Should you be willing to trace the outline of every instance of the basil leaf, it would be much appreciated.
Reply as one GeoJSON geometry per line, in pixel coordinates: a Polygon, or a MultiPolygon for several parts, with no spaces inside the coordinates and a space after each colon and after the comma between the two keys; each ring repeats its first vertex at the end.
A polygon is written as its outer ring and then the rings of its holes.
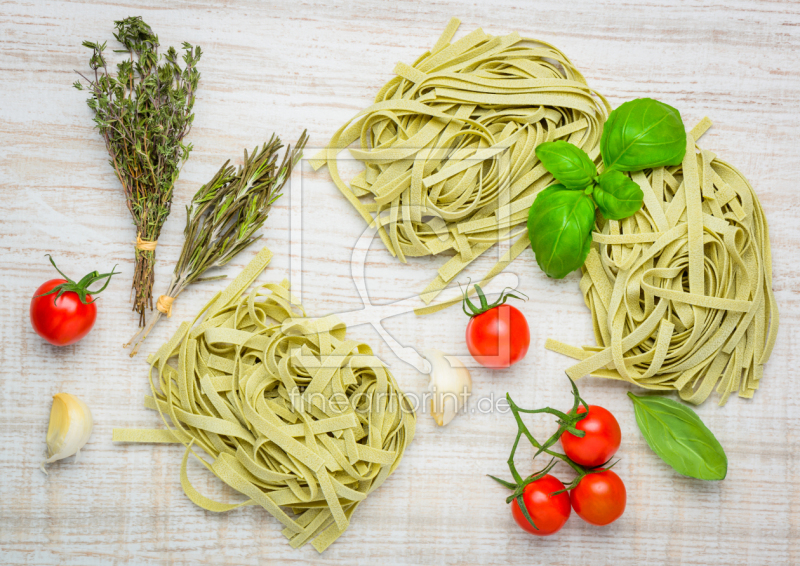
{"type": "Polygon", "coordinates": [[[529,212],[528,229],[532,248],[539,266],[548,276],[559,279],[582,266],[589,252],[592,229],[595,222],[595,207],[591,198],[582,191],[570,190],[557,183],[545,189],[538,194],[529,212]]]}
{"type": "Polygon", "coordinates": [[[570,143],[561,140],[553,142],[545,142],[536,147],[535,154],[547,170],[562,184],[568,189],[582,189],[588,186],[597,174],[595,165],[586,153],[581,149],[570,143]]]}
{"type": "Polygon", "coordinates": [[[621,105],[611,113],[602,133],[600,145],[603,161],[607,169],[615,169],[621,171],[634,171],[661,166],[677,165],[682,162],[686,149],[686,133],[679,111],[671,106],[649,98],[631,100],[621,105]]]}
{"type": "Polygon", "coordinates": [[[633,215],[641,208],[643,200],[643,193],[639,185],[624,174],[615,170],[608,170],[595,179],[599,186],[594,188],[593,195],[598,208],[605,218],[615,220],[621,220],[633,215]]]}
{"type": "Polygon", "coordinates": [[[637,396],[629,392],[629,397],[633,400],[637,424],[643,436],[653,451],[663,460],[681,474],[702,480],[723,480],[727,475],[727,458],[721,445],[692,409],[671,399],[659,396],[637,396]]]}

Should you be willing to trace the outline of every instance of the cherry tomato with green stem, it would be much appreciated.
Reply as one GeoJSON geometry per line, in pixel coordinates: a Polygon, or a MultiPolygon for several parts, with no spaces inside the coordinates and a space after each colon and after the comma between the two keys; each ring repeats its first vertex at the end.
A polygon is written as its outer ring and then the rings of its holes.
{"type": "Polygon", "coordinates": [[[579,516],[588,523],[599,526],[609,525],[623,515],[626,505],[626,489],[623,482],[613,470],[605,470],[598,472],[593,472],[584,476],[575,488],[570,491],[570,498],[572,507],[579,516]]]}
{"type": "Polygon", "coordinates": [[[534,524],[526,518],[516,499],[512,501],[512,514],[516,522],[523,530],[538,536],[546,536],[554,534],[562,528],[571,514],[570,497],[563,483],[552,475],[548,474],[525,486],[522,497],[526,509],[534,524]]]}
{"type": "MultiPolygon", "coordinates": [[[[585,432],[584,437],[578,437],[566,430],[560,438],[565,453],[573,461],[585,467],[593,468],[608,462],[618,449],[621,442],[621,431],[618,423],[614,416],[605,408],[594,405],[588,405],[588,414],[575,424],[575,428],[585,432]]],[[[586,408],[582,405],[577,408],[577,415],[586,413],[586,408]]]]}
{"type": "Polygon", "coordinates": [[[530,343],[530,332],[526,318],[520,311],[511,305],[505,304],[508,298],[522,298],[515,294],[503,291],[496,302],[489,304],[480,286],[474,285],[480,302],[480,306],[473,305],[465,290],[462,308],[470,318],[466,331],[466,340],[469,351],[475,360],[483,366],[491,368],[507,368],[523,359],[527,353],[530,343]]]}
{"type": "Polygon", "coordinates": [[[32,326],[38,335],[53,345],[62,346],[74,344],[88,334],[95,322],[97,310],[92,294],[97,295],[106,288],[115,272],[100,274],[96,271],[88,274],[77,283],[62,273],[48,254],[53,265],[63,278],[50,280],[41,285],[35,292],[30,305],[30,318],[32,326]],[[94,292],[88,289],[89,285],[106,278],[105,284],[94,292]]]}

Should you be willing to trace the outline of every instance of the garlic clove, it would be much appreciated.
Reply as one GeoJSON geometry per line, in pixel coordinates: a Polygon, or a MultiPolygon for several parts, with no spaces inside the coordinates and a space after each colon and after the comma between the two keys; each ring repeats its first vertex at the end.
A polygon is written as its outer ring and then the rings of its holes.
{"type": "Polygon", "coordinates": [[[438,350],[430,349],[425,351],[425,356],[431,364],[432,369],[430,374],[431,378],[429,385],[429,390],[432,394],[431,403],[431,412],[437,426],[445,426],[464,408],[472,387],[470,372],[459,359],[454,356],[449,356],[438,350]]]}
{"type": "Polygon", "coordinates": [[[93,418],[91,412],[86,404],[74,395],[63,393],[58,393],[53,398],[49,424],[46,438],[48,458],[41,465],[41,469],[46,473],[44,465],[78,454],[79,450],[86,444],[93,430],[93,418]]]}

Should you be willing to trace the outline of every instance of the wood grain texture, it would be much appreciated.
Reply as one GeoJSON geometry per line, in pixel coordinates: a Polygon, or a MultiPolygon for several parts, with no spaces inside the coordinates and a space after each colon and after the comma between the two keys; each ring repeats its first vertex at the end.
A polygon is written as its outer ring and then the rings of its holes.
{"type": "MultiPolygon", "coordinates": [[[[472,2],[441,1],[271,2],[246,1],[52,2],[32,0],[0,2],[0,439],[0,561],[7,564],[616,564],[799,564],[800,556],[800,404],[796,384],[800,359],[800,194],[796,182],[800,159],[800,3],[739,0],[718,3],[596,0],[565,3],[560,0],[472,2]],[[128,302],[134,231],[118,184],[81,93],[69,87],[88,60],[81,40],[111,40],[112,21],[137,13],[153,26],[165,46],[187,41],[204,48],[192,143],[196,147],[175,188],[175,205],[159,242],[155,291],[163,291],[182,242],[183,206],[224,161],[263,141],[273,130],[292,142],[308,127],[311,147],[320,147],[345,120],[369,103],[397,61],[411,62],[432,45],[451,16],[463,19],[460,35],[477,27],[495,35],[515,31],[559,46],[614,106],[634,96],[654,96],[680,109],[688,126],[708,114],[716,125],[700,142],[746,174],[760,198],[770,225],[776,297],[781,311],[781,330],[761,388],[750,402],[735,397],[722,409],[710,401],[697,410],[725,447],[731,464],[725,482],[705,483],[677,476],[650,451],[637,431],[625,385],[584,379],[582,395],[616,413],[624,433],[617,470],[629,489],[626,515],[609,527],[596,529],[574,516],[558,536],[539,540],[517,529],[503,500],[506,493],[485,476],[502,473],[515,430],[510,414],[472,412],[439,431],[429,415],[420,415],[417,436],[395,474],[357,510],[349,531],[321,557],[310,546],[294,552],[282,537],[277,521],[257,507],[216,516],[194,506],[181,491],[177,471],[182,452],[175,446],[114,446],[111,428],[156,426],[159,418],[141,405],[147,386],[144,356],[130,360],[120,346],[134,333],[136,320],[128,302]],[[76,277],[118,263],[122,272],[102,296],[95,330],[78,345],[56,349],[37,338],[27,319],[32,290],[53,275],[44,253],[53,253],[62,269],[76,277]],[[78,461],[52,466],[49,478],[39,471],[52,395],[60,390],[80,395],[93,409],[97,428],[78,461]]],[[[302,274],[303,301],[311,314],[357,309],[362,305],[350,276],[350,251],[364,225],[323,172],[314,173],[303,164],[302,256],[290,256],[289,200],[280,200],[264,234],[276,257],[261,280],[282,280],[290,267],[302,274]]],[[[527,252],[511,266],[531,300],[520,307],[531,322],[532,344],[526,360],[508,371],[473,370],[476,396],[512,394],[522,405],[568,406],[570,397],[562,373],[570,361],[542,348],[547,336],[578,344],[592,342],[591,322],[573,275],[559,282],[546,279],[527,252]]],[[[393,302],[423,288],[442,260],[428,257],[402,266],[376,243],[366,266],[369,291],[374,303],[393,302]]],[[[386,321],[390,334],[418,350],[432,345],[465,358],[463,313],[452,308],[422,320],[409,313],[386,321]]],[[[191,287],[175,304],[175,315],[155,330],[144,352],[154,349],[221,286],[214,282],[191,287]]],[[[369,326],[360,326],[351,334],[372,344],[407,392],[423,392],[428,379],[397,359],[369,326]]],[[[193,465],[190,476],[202,493],[233,501],[237,496],[193,465]]],[[[235,274],[256,251],[245,252],[225,270],[235,274]]],[[[542,419],[535,430],[544,436],[552,426],[542,419]]],[[[471,273],[482,273],[493,260],[487,257],[471,273]]]]}

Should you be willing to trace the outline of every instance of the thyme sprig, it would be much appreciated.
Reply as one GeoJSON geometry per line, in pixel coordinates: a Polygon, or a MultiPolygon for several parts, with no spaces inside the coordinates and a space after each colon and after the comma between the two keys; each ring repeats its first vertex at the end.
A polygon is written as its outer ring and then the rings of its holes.
{"type": "MultiPolygon", "coordinates": [[[[82,44],[92,51],[89,63],[94,77],[82,75],[86,85],[77,80],[73,85],[79,90],[87,89],[90,93],[87,103],[94,115],[94,121],[103,138],[116,174],[123,187],[127,204],[137,231],[137,237],[146,242],[155,242],[170,211],[174,186],[182,165],[193,147],[182,142],[190,130],[194,118],[193,109],[200,74],[196,66],[201,57],[201,49],[184,42],[181,69],[176,48],[170,47],[165,54],[159,55],[159,39],[141,17],[130,17],[116,22],[115,39],[125,47],[114,52],[128,54],[128,58],[118,64],[116,77],[109,74],[105,43],[86,41],[82,44]]],[[[155,250],[137,248],[135,252],[135,270],[132,284],[133,308],[139,315],[140,327],[144,324],[146,307],[152,308],[152,293],[155,250]]]]}
{"type": "MultiPolygon", "coordinates": [[[[261,237],[255,234],[265,222],[273,204],[282,194],[282,190],[300,158],[308,137],[304,131],[295,147],[288,146],[279,165],[278,155],[283,146],[280,139],[274,135],[260,149],[256,147],[250,155],[245,149],[243,165],[237,169],[226,162],[209,182],[201,187],[186,208],[187,216],[184,232],[185,240],[166,295],[170,304],[192,282],[221,278],[225,276],[207,278],[203,276],[209,269],[227,264],[232,258],[261,237]]],[[[134,336],[126,346],[134,344],[131,357],[135,355],[141,345],[163,314],[160,309],[152,314],[147,326],[134,336]]]]}

